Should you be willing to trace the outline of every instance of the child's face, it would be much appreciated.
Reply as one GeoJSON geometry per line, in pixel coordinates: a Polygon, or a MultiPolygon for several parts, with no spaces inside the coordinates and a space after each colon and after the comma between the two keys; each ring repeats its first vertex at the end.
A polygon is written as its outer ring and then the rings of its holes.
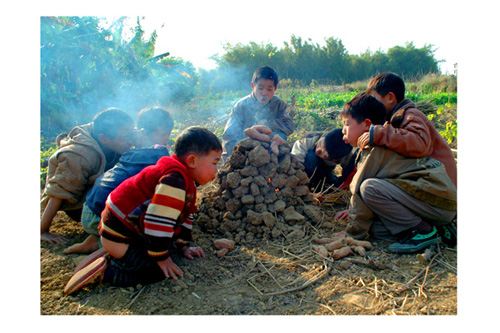
{"type": "Polygon", "coordinates": [[[112,138],[107,137],[105,144],[107,148],[115,153],[120,155],[132,148],[135,142],[135,132],[133,126],[125,126],[119,129],[116,136],[112,138]]]}
{"type": "Polygon", "coordinates": [[[363,133],[368,132],[372,121],[365,120],[360,123],[349,115],[342,117],[343,123],[343,128],[342,132],[344,135],[343,137],[344,141],[354,147],[356,147],[358,139],[363,133]]]}
{"type": "Polygon", "coordinates": [[[221,159],[222,152],[220,151],[211,150],[208,154],[204,155],[198,154],[195,155],[194,160],[190,161],[188,159],[188,166],[191,170],[191,174],[195,182],[201,185],[207,184],[209,182],[215,179],[218,170],[217,165],[221,159]]]}
{"type": "Polygon", "coordinates": [[[372,88],[368,94],[374,97],[379,101],[384,104],[385,107],[388,113],[397,103],[394,94],[390,93],[389,93],[385,96],[380,95],[378,92],[373,89],[372,88]]]}
{"type": "Polygon", "coordinates": [[[258,79],[256,84],[255,82],[255,85],[252,81],[251,85],[254,93],[258,101],[261,105],[263,105],[267,104],[274,95],[277,88],[277,87],[274,86],[274,81],[269,79],[258,79]]]}
{"type": "Polygon", "coordinates": [[[322,136],[322,138],[320,138],[316,144],[315,154],[319,157],[324,160],[331,161],[337,163],[341,160],[339,159],[332,159],[330,158],[325,146],[325,140],[322,136]]]}

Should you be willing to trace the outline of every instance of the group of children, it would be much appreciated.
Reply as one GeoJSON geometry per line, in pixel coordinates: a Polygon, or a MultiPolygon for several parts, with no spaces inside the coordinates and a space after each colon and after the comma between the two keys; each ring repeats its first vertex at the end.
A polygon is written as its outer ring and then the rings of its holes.
{"type": "MultiPolygon", "coordinates": [[[[75,127],[60,142],[60,147],[50,159],[46,186],[42,195],[41,240],[53,243],[67,243],[66,238],[48,231],[57,211],[62,210],[73,219],[82,223],[82,227],[89,235],[84,242],[68,247],[63,253],[93,253],[78,265],[63,291],[69,294],[94,281],[104,281],[116,286],[128,286],[154,282],[166,278],[183,277],[182,271],[172,260],[171,254],[175,251],[190,259],[205,256],[203,248],[191,246],[193,215],[196,211],[196,188],[215,179],[219,162],[226,162],[238,142],[246,137],[269,142],[272,154],[294,132],[295,126],[287,111],[287,104],[275,95],[278,84],[278,74],[271,68],[265,66],[256,70],[251,82],[252,92],[235,104],[220,141],[212,132],[197,126],[187,128],[176,137],[173,156],[169,155],[168,143],[174,122],[166,109],[159,107],[146,108],[138,114],[136,130],[133,121],[124,111],[113,108],[102,111],[88,124],[75,127]]],[[[312,189],[327,186],[350,189],[352,194],[349,209],[338,213],[336,218],[349,220],[344,234],[363,239],[368,233],[375,238],[395,240],[387,250],[396,253],[412,253],[442,241],[449,246],[456,246],[456,230],[452,223],[456,216],[456,164],[450,148],[431,122],[410,100],[404,98],[405,88],[403,80],[395,74],[386,72],[370,80],[366,93],[359,94],[345,104],[341,114],[343,127],[326,133],[312,131],[294,144],[291,153],[304,164],[312,189]],[[343,173],[339,177],[333,172],[338,164],[343,173]]]]}

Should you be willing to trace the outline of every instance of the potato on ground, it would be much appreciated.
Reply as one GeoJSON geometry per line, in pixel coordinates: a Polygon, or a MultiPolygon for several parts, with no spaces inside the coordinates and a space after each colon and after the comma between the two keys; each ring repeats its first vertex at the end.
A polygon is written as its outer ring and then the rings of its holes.
{"type": "Polygon", "coordinates": [[[325,245],[325,248],[330,252],[335,251],[333,250],[339,249],[347,245],[345,239],[341,239],[343,238],[339,239],[338,239],[325,245]]]}
{"type": "Polygon", "coordinates": [[[220,239],[214,240],[214,244],[217,250],[224,249],[222,248],[226,248],[229,250],[233,249],[235,244],[235,242],[224,238],[225,239],[220,239]]]}
{"type": "Polygon", "coordinates": [[[322,257],[325,258],[329,257],[329,253],[325,246],[319,245],[313,245],[312,248],[315,251],[322,257]]]}
{"type": "Polygon", "coordinates": [[[341,239],[341,237],[326,237],[322,238],[316,238],[312,240],[317,244],[323,245],[326,244],[330,243],[339,239],[341,239]]]}
{"type": "Polygon", "coordinates": [[[351,237],[347,237],[346,239],[346,243],[349,245],[356,246],[361,246],[367,250],[369,250],[373,249],[373,245],[368,241],[356,240],[351,237]]]}
{"type": "Polygon", "coordinates": [[[335,259],[339,259],[347,256],[351,254],[353,254],[353,252],[350,246],[346,246],[339,249],[334,250],[332,254],[332,257],[335,259]]]}
{"type": "Polygon", "coordinates": [[[218,256],[219,258],[224,256],[228,253],[229,249],[227,248],[222,248],[216,251],[217,258],[218,256]]]}

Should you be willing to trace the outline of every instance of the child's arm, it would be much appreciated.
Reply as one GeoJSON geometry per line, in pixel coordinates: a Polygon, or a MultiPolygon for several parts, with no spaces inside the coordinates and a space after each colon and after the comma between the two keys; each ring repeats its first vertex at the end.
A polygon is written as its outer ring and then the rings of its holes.
{"type": "Polygon", "coordinates": [[[408,109],[405,114],[405,118],[402,123],[402,128],[397,128],[388,123],[384,126],[380,125],[371,126],[369,134],[369,143],[385,147],[404,156],[416,158],[420,158],[431,155],[432,149],[432,137],[429,126],[433,126],[423,113],[415,109],[408,109]]]}
{"type": "Polygon", "coordinates": [[[185,206],[186,194],[186,182],[180,173],[173,172],[161,177],[156,187],[151,201],[144,216],[143,223],[144,233],[147,240],[148,253],[150,257],[159,262],[164,260],[170,256],[174,243],[174,239],[180,237],[189,242],[191,234],[189,227],[189,218],[182,222],[182,226],[177,223],[185,206]]]}
{"type": "Polygon", "coordinates": [[[49,197],[47,204],[42,215],[41,222],[41,240],[51,243],[63,244],[67,242],[67,239],[63,236],[51,233],[49,231],[52,221],[60,207],[62,203],[62,199],[54,197],[49,197]]]}
{"type": "Polygon", "coordinates": [[[287,111],[287,105],[283,100],[279,100],[277,105],[271,107],[276,109],[276,113],[275,117],[271,121],[269,127],[273,130],[273,134],[270,136],[274,136],[274,133],[280,135],[282,139],[286,140],[288,136],[292,134],[295,130],[295,125],[292,118],[289,115],[287,111]]]}

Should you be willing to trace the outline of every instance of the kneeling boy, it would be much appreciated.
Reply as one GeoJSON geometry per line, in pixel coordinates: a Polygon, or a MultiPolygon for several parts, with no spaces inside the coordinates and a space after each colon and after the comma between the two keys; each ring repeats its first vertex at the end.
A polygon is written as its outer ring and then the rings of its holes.
{"type": "Polygon", "coordinates": [[[222,148],[220,141],[214,134],[200,127],[189,127],[177,137],[174,149],[176,155],[160,158],[156,164],[145,168],[138,174],[126,180],[110,193],[102,215],[100,232],[102,246],[106,251],[74,274],[63,291],[69,294],[94,281],[109,282],[113,285],[122,287],[155,282],[171,277],[175,279],[183,276],[182,270],[172,261],[171,254],[175,249],[191,260],[193,256],[204,257],[204,250],[198,247],[189,247],[192,240],[192,221],[189,216],[196,211],[196,184],[203,185],[213,180],[217,172],[217,165],[221,158],[222,148]]]}

